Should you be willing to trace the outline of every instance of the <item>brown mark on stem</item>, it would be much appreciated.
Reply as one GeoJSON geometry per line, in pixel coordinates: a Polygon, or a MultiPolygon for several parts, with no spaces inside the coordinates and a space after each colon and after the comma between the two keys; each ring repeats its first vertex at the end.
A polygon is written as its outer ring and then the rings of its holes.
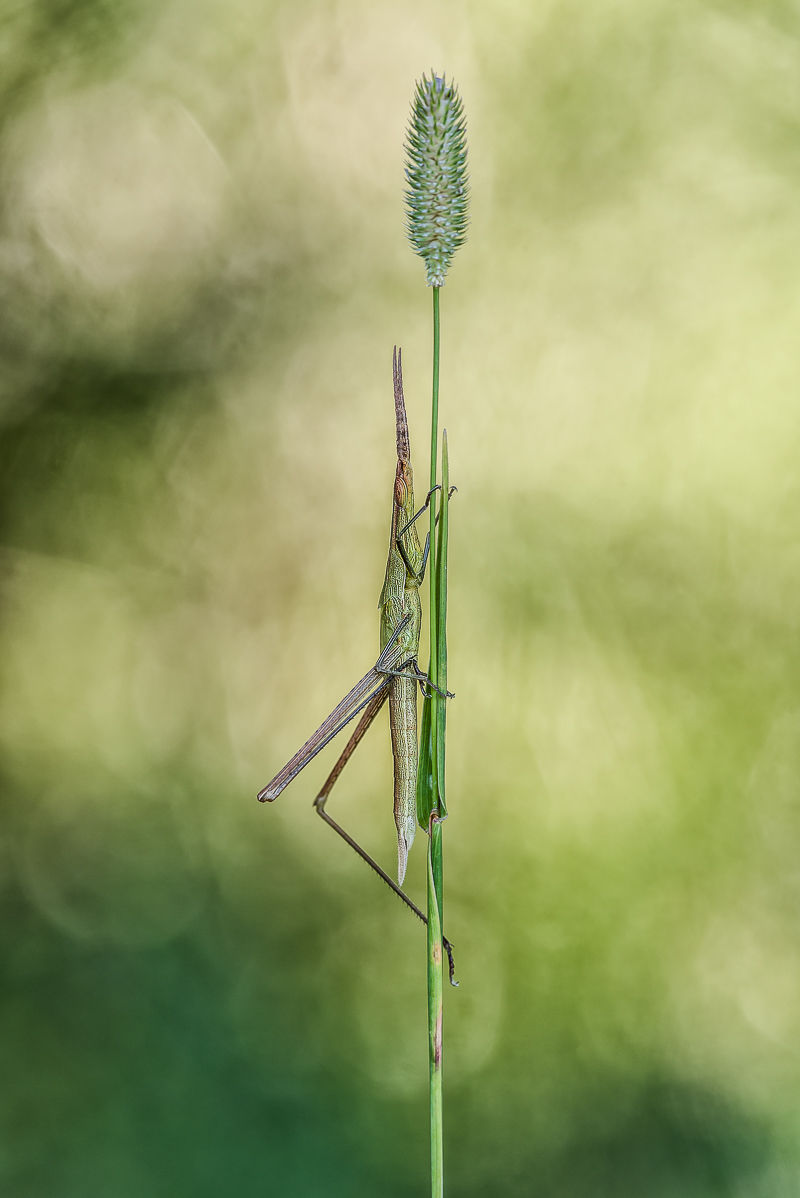
{"type": "Polygon", "coordinates": [[[434,1056],[433,1060],[434,1070],[438,1071],[441,1067],[442,1057],[442,1008],[440,1007],[437,1014],[434,1041],[434,1056]]]}

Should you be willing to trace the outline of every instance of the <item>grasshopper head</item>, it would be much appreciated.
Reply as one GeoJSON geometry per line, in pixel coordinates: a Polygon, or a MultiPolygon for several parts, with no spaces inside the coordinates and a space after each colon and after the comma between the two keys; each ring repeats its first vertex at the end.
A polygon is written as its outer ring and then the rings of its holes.
{"type": "Polygon", "coordinates": [[[404,512],[409,511],[413,506],[413,472],[410,462],[398,458],[394,491],[394,501],[396,506],[404,512]]]}
{"type": "Polygon", "coordinates": [[[407,419],[404,400],[402,372],[402,352],[395,347],[393,354],[393,369],[394,395],[396,415],[396,434],[398,462],[410,463],[410,446],[407,419]]]}

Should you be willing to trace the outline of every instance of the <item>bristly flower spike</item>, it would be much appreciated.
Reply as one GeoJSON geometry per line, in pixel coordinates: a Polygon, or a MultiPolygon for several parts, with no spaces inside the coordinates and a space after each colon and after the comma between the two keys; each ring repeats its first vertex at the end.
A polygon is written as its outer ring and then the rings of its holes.
{"type": "Polygon", "coordinates": [[[432,72],[430,80],[424,75],[416,88],[405,147],[407,188],[405,195],[407,214],[407,232],[412,249],[425,260],[428,286],[442,287],[455,250],[465,242],[469,193],[466,165],[467,159],[466,126],[462,103],[456,87],[432,72]]]}

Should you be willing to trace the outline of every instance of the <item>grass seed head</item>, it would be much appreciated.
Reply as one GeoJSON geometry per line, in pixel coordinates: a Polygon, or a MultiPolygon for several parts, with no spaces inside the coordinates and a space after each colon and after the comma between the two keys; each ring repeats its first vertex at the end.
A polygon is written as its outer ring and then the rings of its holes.
{"type": "Polygon", "coordinates": [[[461,99],[455,86],[432,72],[430,80],[424,75],[416,87],[405,146],[407,188],[405,194],[407,217],[406,227],[412,249],[425,260],[428,286],[442,287],[454,252],[466,239],[469,192],[466,164],[467,158],[466,123],[461,99]]]}

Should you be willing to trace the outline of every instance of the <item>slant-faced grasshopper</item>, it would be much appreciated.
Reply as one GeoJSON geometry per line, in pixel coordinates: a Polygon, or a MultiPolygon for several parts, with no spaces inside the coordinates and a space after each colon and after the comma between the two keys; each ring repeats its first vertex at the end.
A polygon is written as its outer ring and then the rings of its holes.
{"type": "MultiPolygon", "coordinates": [[[[429,537],[422,549],[415,522],[428,507],[432,492],[419,512],[414,513],[413,478],[400,355],[395,349],[393,362],[397,463],[393,494],[390,542],[385,578],[380,598],[380,658],[275,777],[258,794],[259,802],[273,802],[302,770],[359,712],[362,716],[313,805],[321,817],[363,858],[425,924],[425,915],[401,889],[406,871],[408,853],[416,832],[417,728],[416,684],[423,689],[432,685],[417,663],[422,613],[419,591],[425,572],[429,549],[429,537]],[[394,769],[394,812],[398,841],[398,879],[397,884],[325,810],[327,799],[342,770],[388,698],[394,769]]],[[[453,961],[450,943],[442,938],[450,961],[450,975],[453,980],[453,961]]]]}

